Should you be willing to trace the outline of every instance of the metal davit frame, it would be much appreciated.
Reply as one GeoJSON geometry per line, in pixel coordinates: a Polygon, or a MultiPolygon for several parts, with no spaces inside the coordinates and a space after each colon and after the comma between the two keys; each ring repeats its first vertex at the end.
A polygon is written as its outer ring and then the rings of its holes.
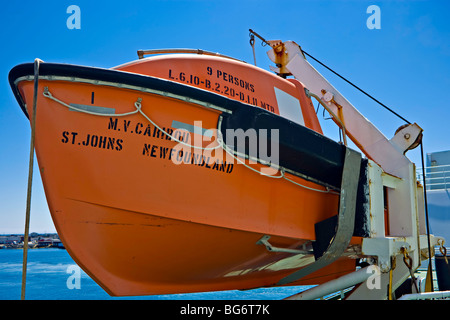
{"type": "MultiPolygon", "coordinates": [[[[442,238],[427,234],[424,205],[423,187],[417,182],[415,165],[403,154],[418,145],[422,130],[417,124],[408,124],[399,128],[393,138],[389,140],[329,83],[306,59],[300,46],[294,42],[268,41],[262,40],[272,47],[267,53],[276,66],[270,68],[282,76],[291,75],[304,84],[312,96],[339,118],[334,120],[339,127],[345,126],[344,132],[369,160],[368,170],[369,188],[368,186],[369,206],[366,216],[368,236],[362,238],[361,257],[372,257],[380,272],[380,290],[369,289],[367,285],[359,285],[348,295],[347,299],[386,299],[420,266],[421,260],[428,259],[429,252],[427,242],[429,241],[431,247],[437,246],[442,238]],[[386,201],[388,213],[385,217],[384,205],[386,201]],[[384,289],[388,287],[389,293],[384,289]]],[[[354,275],[357,283],[365,281],[368,277],[359,277],[358,270],[354,275]]],[[[286,279],[294,280],[305,275],[300,269],[296,277],[286,279]]],[[[346,278],[352,279],[351,273],[346,278]]],[[[349,281],[355,285],[354,281],[349,281]]]]}

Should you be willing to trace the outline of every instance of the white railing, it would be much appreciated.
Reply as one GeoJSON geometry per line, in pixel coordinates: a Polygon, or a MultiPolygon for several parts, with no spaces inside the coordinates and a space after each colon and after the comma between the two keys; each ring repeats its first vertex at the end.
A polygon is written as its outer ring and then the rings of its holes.
{"type": "MultiPolygon", "coordinates": [[[[425,167],[425,179],[427,190],[433,190],[446,189],[444,190],[450,189],[450,165],[441,165],[435,166],[425,167]]],[[[417,178],[421,183],[423,180],[423,173],[422,168],[417,168],[417,178]]]]}

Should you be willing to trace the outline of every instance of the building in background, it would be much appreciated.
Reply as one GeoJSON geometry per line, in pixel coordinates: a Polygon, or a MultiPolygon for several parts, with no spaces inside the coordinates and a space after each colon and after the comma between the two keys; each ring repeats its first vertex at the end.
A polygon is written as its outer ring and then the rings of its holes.
{"type": "Polygon", "coordinates": [[[449,247],[450,243],[450,149],[449,151],[445,151],[430,153],[427,154],[425,171],[427,195],[428,210],[431,233],[438,236],[443,236],[446,240],[446,246],[449,247]]]}

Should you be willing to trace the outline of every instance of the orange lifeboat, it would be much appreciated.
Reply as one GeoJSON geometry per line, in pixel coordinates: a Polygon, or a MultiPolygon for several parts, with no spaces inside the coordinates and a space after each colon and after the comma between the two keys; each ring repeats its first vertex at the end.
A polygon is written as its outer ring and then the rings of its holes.
{"type": "MultiPolygon", "coordinates": [[[[296,272],[312,265],[323,253],[334,234],[334,226],[324,237],[318,226],[338,216],[346,147],[323,136],[313,105],[301,82],[281,77],[246,63],[225,57],[200,54],[164,54],[135,61],[110,69],[41,62],[37,76],[32,63],[19,65],[12,69],[9,76],[11,87],[24,112],[31,121],[35,79],[38,80],[36,119],[36,153],[49,207],[56,229],[69,254],[109,294],[119,296],[161,294],[255,288],[263,286],[320,284],[355,270],[356,262],[345,254],[336,257],[326,266],[295,279],[283,281],[296,272]]],[[[358,243],[358,237],[353,237],[351,243],[358,243]]]]}

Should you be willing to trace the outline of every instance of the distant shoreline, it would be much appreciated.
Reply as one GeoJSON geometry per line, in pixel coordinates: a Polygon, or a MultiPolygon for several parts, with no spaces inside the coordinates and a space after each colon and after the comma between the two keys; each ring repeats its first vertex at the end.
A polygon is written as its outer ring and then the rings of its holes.
{"type": "MultiPolygon", "coordinates": [[[[57,233],[37,233],[33,232],[29,234],[28,241],[28,248],[31,249],[52,248],[56,248],[65,249],[57,233]]],[[[23,249],[24,245],[24,234],[0,234],[0,249],[23,249]]]]}
{"type": "MultiPolygon", "coordinates": [[[[28,234],[31,236],[38,235],[42,236],[46,236],[55,235],[59,237],[57,233],[55,232],[32,232],[28,234]]],[[[5,236],[22,236],[23,238],[24,234],[22,233],[0,233],[0,237],[5,236]]]]}
{"type": "MultiPolygon", "coordinates": [[[[50,247],[29,247],[28,249],[36,250],[39,249],[61,249],[65,250],[65,247],[56,247],[52,246],[50,247]]],[[[14,247],[4,246],[0,245],[0,250],[12,250],[23,249],[23,246],[19,247],[14,247]]]]}

